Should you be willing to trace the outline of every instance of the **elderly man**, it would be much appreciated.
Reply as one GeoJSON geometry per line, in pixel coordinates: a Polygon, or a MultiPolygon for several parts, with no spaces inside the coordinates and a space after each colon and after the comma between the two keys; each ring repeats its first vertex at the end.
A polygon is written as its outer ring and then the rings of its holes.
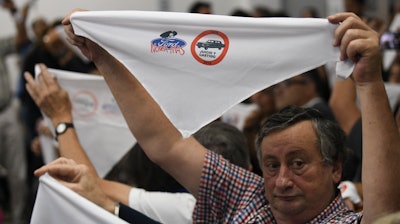
{"type": "MultiPolygon", "coordinates": [[[[335,45],[340,47],[342,60],[349,59],[356,63],[352,76],[360,98],[363,121],[363,139],[364,143],[363,168],[363,185],[364,207],[363,213],[353,213],[345,207],[336,187],[341,177],[343,155],[343,134],[337,126],[321,117],[312,109],[289,108],[270,118],[263,126],[257,141],[263,178],[232,165],[221,157],[205,148],[192,137],[184,138],[165,116],[160,108],[144,88],[124,66],[103,49],[89,40],[75,35],[67,17],[64,21],[70,41],[81,49],[96,65],[103,75],[121,109],[132,132],[150,159],[171,174],[197,198],[197,202],[193,217],[195,222],[202,223],[357,223],[370,223],[381,216],[400,209],[400,204],[392,198],[400,198],[399,179],[400,137],[389,106],[381,75],[381,59],[378,36],[362,20],[352,13],[341,13],[328,17],[329,22],[340,24],[335,32],[335,45]]],[[[47,166],[42,169],[56,177],[66,180],[72,180],[57,173],[60,167],[47,166]]],[[[113,200],[102,200],[102,206],[109,208],[113,206],[113,200]]]]}

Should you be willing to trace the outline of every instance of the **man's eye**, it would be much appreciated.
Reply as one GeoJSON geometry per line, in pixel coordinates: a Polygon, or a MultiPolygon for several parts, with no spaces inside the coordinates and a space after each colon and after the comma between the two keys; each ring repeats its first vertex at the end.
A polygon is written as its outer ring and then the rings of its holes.
{"type": "Polygon", "coordinates": [[[294,169],[300,169],[304,167],[304,162],[299,160],[295,160],[297,161],[293,161],[292,166],[294,169]]]}
{"type": "Polygon", "coordinates": [[[265,164],[266,168],[271,171],[275,171],[275,170],[279,169],[279,165],[280,167],[279,163],[269,162],[265,164]]]}

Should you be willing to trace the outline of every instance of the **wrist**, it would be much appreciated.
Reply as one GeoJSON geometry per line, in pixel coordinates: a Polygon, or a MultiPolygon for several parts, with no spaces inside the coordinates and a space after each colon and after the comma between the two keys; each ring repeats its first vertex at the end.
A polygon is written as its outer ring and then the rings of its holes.
{"type": "Polygon", "coordinates": [[[357,85],[356,84],[356,89],[357,95],[360,101],[363,99],[368,99],[368,98],[372,99],[381,97],[381,94],[386,94],[386,91],[385,86],[383,81],[376,81],[374,82],[365,83],[357,85]]]}
{"type": "Polygon", "coordinates": [[[60,122],[60,124],[59,122],[55,128],[55,138],[57,142],[58,140],[58,136],[62,135],[68,131],[68,129],[73,129],[74,127],[73,123],[60,122]]]}
{"type": "Polygon", "coordinates": [[[113,214],[115,214],[117,211],[119,214],[119,204],[118,202],[114,202],[114,201],[108,198],[107,199],[103,205],[104,206],[101,206],[109,212],[113,214]]]}
{"type": "Polygon", "coordinates": [[[113,56],[106,51],[102,48],[99,46],[97,46],[96,50],[93,50],[91,56],[90,60],[95,64],[99,66],[107,65],[105,66],[107,66],[110,60],[113,60],[113,56]]]}
{"type": "Polygon", "coordinates": [[[115,202],[114,205],[114,209],[113,214],[118,217],[119,217],[120,205],[120,203],[119,202],[115,202]]]}
{"type": "Polygon", "coordinates": [[[55,127],[60,123],[73,123],[73,121],[72,116],[64,116],[60,117],[56,117],[51,119],[51,121],[54,127],[55,127]]]}

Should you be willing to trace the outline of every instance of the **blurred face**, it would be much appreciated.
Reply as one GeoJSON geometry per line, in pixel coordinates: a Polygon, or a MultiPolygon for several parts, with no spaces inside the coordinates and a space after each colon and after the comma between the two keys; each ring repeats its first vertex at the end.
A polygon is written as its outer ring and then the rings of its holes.
{"type": "Polygon", "coordinates": [[[209,7],[200,7],[198,11],[200,11],[197,13],[204,14],[212,14],[211,8],[209,7]]]}
{"type": "Polygon", "coordinates": [[[310,87],[309,86],[310,81],[309,81],[304,78],[300,76],[295,77],[291,78],[280,83],[275,86],[274,91],[274,96],[276,107],[279,110],[289,105],[302,106],[310,100],[307,93],[310,87]]]}
{"type": "Polygon", "coordinates": [[[47,30],[48,26],[45,20],[40,18],[35,21],[33,27],[32,27],[36,38],[39,40],[41,40],[45,34],[47,30]]]}
{"type": "Polygon", "coordinates": [[[60,57],[64,55],[68,50],[67,47],[61,39],[59,35],[55,29],[51,29],[43,38],[43,43],[44,43],[46,48],[53,56],[60,57]]]}
{"type": "Polygon", "coordinates": [[[359,16],[362,16],[364,8],[364,5],[358,2],[358,0],[345,0],[344,2],[345,6],[345,10],[348,12],[352,12],[359,16]]]}
{"type": "Polygon", "coordinates": [[[268,88],[263,90],[251,96],[251,101],[256,104],[257,104],[260,110],[263,115],[269,115],[275,112],[275,105],[273,92],[273,88],[271,87],[268,88]]]}
{"type": "Polygon", "coordinates": [[[302,17],[309,18],[313,18],[317,17],[316,12],[317,11],[315,11],[311,8],[305,8],[302,13],[302,17]]]}
{"type": "Polygon", "coordinates": [[[290,219],[295,222],[302,223],[308,221],[323,211],[326,207],[335,197],[335,183],[339,183],[341,176],[341,166],[331,166],[323,164],[320,151],[316,145],[317,137],[310,121],[303,121],[293,126],[265,137],[261,145],[262,153],[262,168],[265,185],[266,195],[271,205],[272,211],[276,219],[290,219]]]}
{"type": "Polygon", "coordinates": [[[395,61],[392,65],[390,69],[390,73],[388,78],[388,82],[391,83],[400,83],[400,63],[397,61],[395,61]]]}

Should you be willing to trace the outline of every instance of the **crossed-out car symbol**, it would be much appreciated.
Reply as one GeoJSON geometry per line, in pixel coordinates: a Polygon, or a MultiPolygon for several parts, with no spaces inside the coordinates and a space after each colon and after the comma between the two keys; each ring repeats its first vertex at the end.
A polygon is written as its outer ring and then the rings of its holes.
{"type": "Polygon", "coordinates": [[[199,42],[195,45],[199,48],[203,47],[206,51],[209,48],[218,48],[220,50],[226,46],[220,41],[216,40],[207,40],[207,42],[199,42]]]}

